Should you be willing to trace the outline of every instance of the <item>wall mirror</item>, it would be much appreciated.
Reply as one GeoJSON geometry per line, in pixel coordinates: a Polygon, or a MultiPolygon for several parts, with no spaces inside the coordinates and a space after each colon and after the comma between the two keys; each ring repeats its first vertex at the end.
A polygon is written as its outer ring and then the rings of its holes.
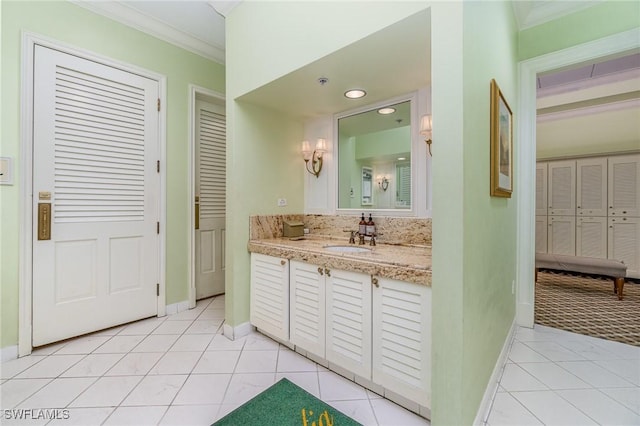
{"type": "Polygon", "coordinates": [[[337,118],[338,148],[338,209],[374,210],[398,210],[404,211],[412,209],[412,168],[411,153],[412,142],[411,119],[412,115],[411,100],[386,104],[373,109],[337,118]]]}

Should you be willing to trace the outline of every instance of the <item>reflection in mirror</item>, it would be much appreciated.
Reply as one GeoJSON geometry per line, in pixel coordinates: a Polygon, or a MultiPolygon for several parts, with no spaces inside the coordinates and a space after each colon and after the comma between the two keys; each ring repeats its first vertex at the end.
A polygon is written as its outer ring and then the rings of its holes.
{"type": "Polygon", "coordinates": [[[338,209],[411,209],[411,101],[407,101],[338,119],[338,209]]]}

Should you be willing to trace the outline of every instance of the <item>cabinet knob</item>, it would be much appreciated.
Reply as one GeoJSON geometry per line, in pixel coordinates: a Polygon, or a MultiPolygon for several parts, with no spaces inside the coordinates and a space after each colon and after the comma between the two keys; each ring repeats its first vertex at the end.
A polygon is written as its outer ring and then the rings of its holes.
{"type": "Polygon", "coordinates": [[[280,263],[283,267],[286,263],[286,260],[281,260],[280,263]]]}
{"type": "Polygon", "coordinates": [[[377,287],[379,287],[379,283],[377,278],[372,276],[371,275],[371,280],[372,284],[376,286],[377,287]]]}
{"type": "Polygon", "coordinates": [[[327,277],[328,276],[330,277],[331,275],[330,270],[326,268],[325,267],[324,271],[327,277]]]}
{"type": "Polygon", "coordinates": [[[323,269],[324,268],[318,267],[318,272],[321,276],[322,275],[324,274],[323,269]]]}

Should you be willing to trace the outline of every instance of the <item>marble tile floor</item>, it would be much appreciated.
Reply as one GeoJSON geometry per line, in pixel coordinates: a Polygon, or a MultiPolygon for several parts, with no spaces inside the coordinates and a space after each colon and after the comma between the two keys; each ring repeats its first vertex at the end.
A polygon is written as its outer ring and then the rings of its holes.
{"type": "Polygon", "coordinates": [[[591,337],[543,326],[535,325],[533,329],[519,327],[516,331],[486,423],[491,426],[508,425],[640,425],[640,347],[591,337]]]}
{"type": "Polygon", "coordinates": [[[196,308],[166,317],[147,319],[37,349],[29,356],[0,364],[0,404],[2,416],[0,424],[35,425],[209,425],[280,379],[285,377],[364,425],[429,425],[428,421],[334,373],[258,333],[232,341],[221,334],[224,315],[224,295],[198,302],[196,308]],[[57,419],[14,420],[6,409],[61,409],[57,419]]]}

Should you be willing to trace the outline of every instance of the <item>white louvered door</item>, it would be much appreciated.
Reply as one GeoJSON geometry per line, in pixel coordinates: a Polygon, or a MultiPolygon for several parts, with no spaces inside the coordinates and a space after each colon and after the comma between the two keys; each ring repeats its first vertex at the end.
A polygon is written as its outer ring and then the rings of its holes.
{"type": "Polygon", "coordinates": [[[325,358],[325,275],[324,268],[312,264],[291,260],[290,265],[290,341],[297,346],[322,358],[325,358]]]}
{"type": "Polygon", "coordinates": [[[548,226],[549,230],[548,235],[548,253],[557,254],[575,256],[576,252],[576,216],[548,216],[548,226]]]}
{"type": "Polygon", "coordinates": [[[536,216],[547,215],[547,189],[548,173],[548,164],[544,162],[536,164],[536,216]]]}
{"type": "Polygon", "coordinates": [[[576,233],[576,256],[607,259],[607,217],[583,217],[581,216],[577,218],[576,233]]]}
{"type": "Polygon", "coordinates": [[[365,274],[339,270],[330,270],[326,276],[326,359],[331,362],[362,377],[367,378],[371,376],[371,327],[372,323],[371,308],[371,277],[365,274]]]}
{"type": "Polygon", "coordinates": [[[289,262],[284,259],[252,252],[251,259],[250,317],[250,323],[259,329],[273,336],[285,341],[289,341],[289,262]]]}
{"type": "Polygon", "coordinates": [[[159,219],[159,176],[156,163],[159,158],[157,101],[159,90],[157,81],[37,45],[34,58],[33,228],[33,345],[38,346],[157,314],[156,286],[159,278],[159,240],[156,226],[159,219]],[[39,205],[48,205],[47,219],[51,220],[50,239],[42,239],[44,230],[38,224],[39,205]]]}
{"type": "Polygon", "coordinates": [[[419,401],[421,405],[430,406],[430,390],[431,306],[431,287],[384,278],[378,278],[379,287],[373,287],[373,381],[392,391],[413,401],[419,401]]]}
{"type": "Polygon", "coordinates": [[[608,184],[609,216],[640,217],[640,154],[635,155],[613,156],[608,159],[608,184]]]}
{"type": "Polygon", "coordinates": [[[536,253],[547,253],[548,225],[547,218],[546,214],[541,216],[535,216],[535,249],[536,253]]]}
{"type": "Polygon", "coordinates": [[[620,217],[608,217],[608,224],[609,228],[608,237],[608,258],[624,262],[627,267],[627,277],[640,278],[640,218],[620,217]]]}
{"type": "Polygon", "coordinates": [[[549,215],[554,215],[571,216],[576,214],[575,207],[576,193],[575,189],[576,183],[576,161],[554,161],[548,163],[548,205],[549,215]]]}
{"type": "Polygon", "coordinates": [[[607,158],[589,158],[587,159],[578,159],[576,165],[577,172],[576,209],[577,215],[607,217],[607,158]]]}
{"type": "Polygon", "coordinates": [[[196,298],[200,299],[224,293],[225,289],[225,273],[224,269],[225,255],[226,183],[226,121],[224,107],[201,101],[196,101],[196,186],[195,191],[199,204],[199,225],[195,232],[195,276],[196,298]]]}

